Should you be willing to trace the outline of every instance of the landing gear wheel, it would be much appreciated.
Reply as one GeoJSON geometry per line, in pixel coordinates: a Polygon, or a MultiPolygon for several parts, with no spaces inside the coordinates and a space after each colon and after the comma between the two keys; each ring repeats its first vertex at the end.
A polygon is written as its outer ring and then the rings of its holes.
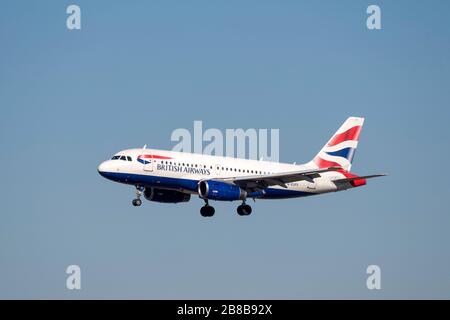
{"type": "Polygon", "coordinates": [[[212,217],[214,215],[215,211],[214,207],[213,207],[209,205],[204,205],[200,210],[201,215],[204,217],[212,217]]]}
{"type": "Polygon", "coordinates": [[[139,199],[133,199],[132,204],[132,205],[136,207],[136,206],[140,206],[142,203],[143,202],[139,199]]]}
{"type": "Polygon", "coordinates": [[[136,207],[137,206],[141,206],[142,202],[140,199],[141,196],[143,192],[144,188],[140,186],[136,186],[136,199],[133,199],[132,204],[132,205],[136,207]]]}
{"type": "Polygon", "coordinates": [[[250,205],[244,204],[243,204],[237,207],[237,213],[242,216],[250,215],[252,213],[252,209],[250,205]]]}

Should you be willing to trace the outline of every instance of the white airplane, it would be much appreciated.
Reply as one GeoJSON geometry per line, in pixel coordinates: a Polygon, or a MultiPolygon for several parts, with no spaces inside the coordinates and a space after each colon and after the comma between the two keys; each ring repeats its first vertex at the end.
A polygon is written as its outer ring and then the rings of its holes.
{"type": "Polygon", "coordinates": [[[142,193],[147,200],[165,203],[189,202],[191,195],[197,195],[206,202],[200,211],[202,216],[209,217],[214,215],[215,209],[209,204],[209,200],[230,201],[243,201],[237,208],[238,215],[250,215],[253,209],[246,203],[246,199],[282,199],[308,196],[344,190],[365,185],[368,178],[385,176],[381,174],[365,176],[358,176],[350,172],[352,162],[363,124],[365,118],[349,117],[314,158],[310,162],[300,165],[252,160],[150,149],[142,148],[121,151],[98,166],[98,172],[107,179],[136,187],[136,198],[132,202],[133,206],[140,206],[142,193]]]}

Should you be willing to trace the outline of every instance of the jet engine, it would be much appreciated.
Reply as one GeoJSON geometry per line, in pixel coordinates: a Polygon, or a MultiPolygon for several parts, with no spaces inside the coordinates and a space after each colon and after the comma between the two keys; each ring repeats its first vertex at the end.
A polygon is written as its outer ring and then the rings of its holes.
{"type": "Polygon", "coordinates": [[[198,187],[198,192],[201,198],[206,199],[226,201],[240,200],[244,200],[247,196],[247,192],[236,185],[220,181],[212,180],[204,180],[199,182],[198,187]]]}

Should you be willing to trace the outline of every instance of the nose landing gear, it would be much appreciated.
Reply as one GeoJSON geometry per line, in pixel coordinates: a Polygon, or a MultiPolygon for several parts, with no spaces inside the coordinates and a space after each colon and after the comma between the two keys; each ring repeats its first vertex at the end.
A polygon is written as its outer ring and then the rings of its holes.
{"type": "Polygon", "coordinates": [[[139,206],[141,206],[142,202],[140,198],[142,195],[144,188],[140,186],[136,186],[136,199],[133,199],[132,201],[132,205],[136,207],[139,206]]]}

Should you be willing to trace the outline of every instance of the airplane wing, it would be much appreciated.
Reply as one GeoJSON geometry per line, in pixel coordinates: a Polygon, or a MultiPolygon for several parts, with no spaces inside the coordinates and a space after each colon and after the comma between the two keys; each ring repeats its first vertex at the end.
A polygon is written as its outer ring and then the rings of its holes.
{"type": "Polygon", "coordinates": [[[264,189],[270,186],[277,185],[282,187],[287,188],[286,184],[292,182],[305,180],[313,182],[313,179],[319,177],[321,173],[331,171],[336,171],[342,169],[342,168],[338,166],[334,166],[334,167],[296,171],[282,173],[278,173],[266,175],[253,176],[231,177],[227,178],[217,179],[215,180],[219,180],[237,185],[243,189],[250,192],[264,189]]]}

